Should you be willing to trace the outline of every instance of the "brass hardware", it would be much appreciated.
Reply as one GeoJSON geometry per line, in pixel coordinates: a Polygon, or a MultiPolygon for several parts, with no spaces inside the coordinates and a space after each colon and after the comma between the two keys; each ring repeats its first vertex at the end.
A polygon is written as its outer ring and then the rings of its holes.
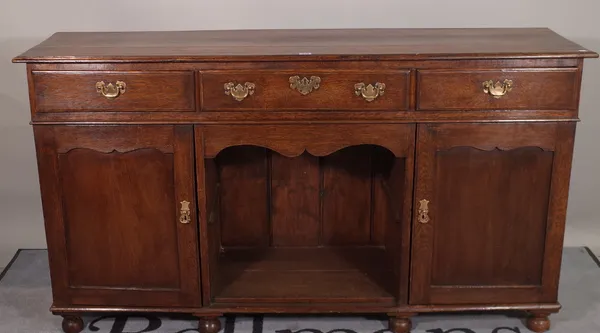
{"type": "Polygon", "coordinates": [[[190,207],[189,208],[190,202],[184,200],[180,202],[181,205],[179,222],[183,224],[187,224],[191,222],[190,207]]]}
{"type": "Polygon", "coordinates": [[[429,201],[424,199],[419,201],[419,205],[418,214],[418,221],[423,224],[427,224],[430,220],[429,213],[429,209],[428,207],[429,201]]]}
{"type": "Polygon", "coordinates": [[[302,94],[302,95],[306,95],[310,93],[314,90],[318,90],[321,82],[321,78],[317,76],[311,76],[310,79],[304,76],[301,80],[299,76],[293,76],[289,78],[290,88],[296,90],[302,94]]]}
{"type": "Polygon", "coordinates": [[[361,82],[354,85],[356,96],[362,96],[368,103],[374,100],[378,97],[384,95],[386,84],[377,82],[375,85],[370,84],[366,85],[365,83],[361,82]]]}
{"type": "Polygon", "coordinates": [[[505,95],[512,90],[513,80],[506,79],[502,82],[498,81],[495,83],[491,80],[483,82],[483,89],[484,93],[488,94],[498,99],[505,95]]]}
{"type": "Polygon", "coordinates": [[[239,84],[235,85],[232,81],[224,84],[225,94],[233,97],[236,101],[240,101],[244,100],[248,96],[254,94],[255,88],[255,84],[250,82],[245,82],[245,85],[239,84]]]}
{"type": "Polygon", "coordinates": [[[115,99],[126,92],[126,83],[122,81],[116,81],[116,84],[111,83],[105,84],[104,80],[96,83],[96,88],[97,92],[101,94],[105,97],[110,100],[115,99]]]}

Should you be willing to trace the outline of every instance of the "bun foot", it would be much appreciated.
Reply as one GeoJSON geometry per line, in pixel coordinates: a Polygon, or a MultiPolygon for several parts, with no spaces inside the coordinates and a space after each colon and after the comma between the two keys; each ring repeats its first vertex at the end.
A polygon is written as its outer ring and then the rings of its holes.
{"type": "Polygon", "coordinates": [[[408,333],[411,331],[412,327],[412,322],[410,318],[408,317],[391,317],[389,320],[389,330],[395,333],[408,333]]]}
{"type": "Polygon", "coordinates": [[[78,333],[82,331],[84,327],[82,318],[78,316],[63,316],[62,327],[63,331],[66,333],[78,333]]]}
{"type": "Polygon", "coordinates": [[[551,325],[550,324],[549,315],[546,313],[531,313],[531,317],[527,318],[526,325],[528,329],[534,332],[545,332],[549,330],[551,325]]]}
{"type": "Polygon", "coordinates": [[[221,329],[221,323],[218,317],[201,317],[199,320],[199,332],[202,333],[216,333],[220,331],[221,329]]]}

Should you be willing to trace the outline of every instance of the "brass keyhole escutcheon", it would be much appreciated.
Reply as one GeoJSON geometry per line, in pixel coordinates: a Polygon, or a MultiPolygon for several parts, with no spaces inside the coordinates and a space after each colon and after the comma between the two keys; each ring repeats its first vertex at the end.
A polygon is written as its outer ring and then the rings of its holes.
{"type": "Polygon", "coordinates": [[[179,221],[183,224],[187,224],[191,222],[191,214],[189,204],[190,206],[190,202],[184,200],[179,203],[181,204],[179,221]]]}
{"type": "Polygon", "coordinates": [[[428,207],[429,201],[425,199],[421,200],[420,200],[419,204],[418,215],[418,221],[423,224],[426,224],[430,222],[429,212],[429,208],[428,207]]]}

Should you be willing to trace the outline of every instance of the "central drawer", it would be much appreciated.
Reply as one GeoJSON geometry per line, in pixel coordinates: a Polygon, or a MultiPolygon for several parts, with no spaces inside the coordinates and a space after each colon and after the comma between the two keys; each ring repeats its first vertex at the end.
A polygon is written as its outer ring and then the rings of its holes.
{"type": "Polygon", "coordinates": [[[362,111],[399,111],[408,109],[410,70],[366,71],[349,71],[339,70],[335,71],[313,70],[292,71],[272,70],[244,70],[240,71],[207,71],[201,73],[202,111],[239,111],[268,110],[277,111],[300,110],[339,110],[362,111]]]}

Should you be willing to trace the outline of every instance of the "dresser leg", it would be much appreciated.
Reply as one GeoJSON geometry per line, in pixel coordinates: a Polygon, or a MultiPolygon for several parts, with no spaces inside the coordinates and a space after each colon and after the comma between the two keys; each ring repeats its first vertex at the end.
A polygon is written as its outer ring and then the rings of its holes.
{"type": "Polygon", "coordinates": [[[550,326],[549,313],[545,312],[535,312],[533,311],[528,314],[531,315],[527,318],[526,325],[528,329],[534,332],[544,332],[549,330],[550,326]]]}
{"type": "Polygon", "coordinates": [[[221,329],[221,321],[220,323],[219,317],[213,317],[199,316],[199,332],[202,333],[216,333],[220,331],[221,329]]]}
{"type": "Polygon", "coordinates": [[[62,328],[65,333],[78,333],[82,331],[84,327],[83,321],[81,317],[80,316],[72,315],[63,315],[62,328]]]}
{"type": "Polygon", "coordinates": [[[412,323],[411,318],[412,314],[394,314],[390,315],[389,324],[389,330],[395,333],[409,333],[412,328],[412,323]]]}

